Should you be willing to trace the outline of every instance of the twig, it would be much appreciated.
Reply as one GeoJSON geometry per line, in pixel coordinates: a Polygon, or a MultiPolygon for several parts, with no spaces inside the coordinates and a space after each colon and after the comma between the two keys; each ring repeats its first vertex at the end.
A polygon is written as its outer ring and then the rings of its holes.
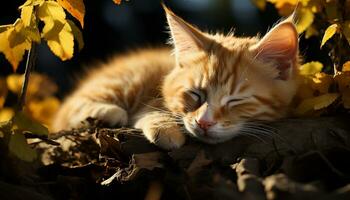
{"type": "Polygon", "coordinates": [[[16,110],[18,111],[22,111],[25,104],[26,93],[27,91],[30,75],[31,70],[33,67],[35,63],[36,46],[35,42],[32,42],[31,47],[28,52],[25,69],[24,80],[22,86],[21,93],[19,98],[18,103],[16,110]]]}

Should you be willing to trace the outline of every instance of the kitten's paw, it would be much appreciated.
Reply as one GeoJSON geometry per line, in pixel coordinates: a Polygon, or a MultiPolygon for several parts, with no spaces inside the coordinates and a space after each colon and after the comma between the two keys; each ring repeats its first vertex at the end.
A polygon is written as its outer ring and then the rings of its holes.
{"type": "Polygon", "coordinates": [[[118,125],[122,126],[127,124],[128,120],[127,112],[123,109],[116,105],[111,104],[101,103],[93,102],[95,103],[90,103],[85,105],[81,107],[80,111],[73,116],[70,120],[70,126],[73,127],[80,127],[84,126],[84,121],[88,118],[93,118],[98,120],[110,126],[113,126],[118,125]]]}
{"type": "Polygon", "coordinates": [[[155,144],[160,147],[168,150],[175,149],[180,147],[185,143],[186,139],[185,135],[184,134],[177,125],[161,127],[150,124],[150,125],[143,127],[143,130],[144,134],[149,141],[155,144]]]}

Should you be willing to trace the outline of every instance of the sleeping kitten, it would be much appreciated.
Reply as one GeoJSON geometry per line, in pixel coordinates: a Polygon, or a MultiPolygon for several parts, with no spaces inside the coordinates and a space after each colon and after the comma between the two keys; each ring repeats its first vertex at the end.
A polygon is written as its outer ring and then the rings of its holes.
{"type": "Polygon", "coordinates": [[[294,25],[291,19],[280,22],[262,38],[239,38],[232,35],[212,34],[202,32],[165,8],[174,48],[172,54],[170,49],[147,49],[121,56],[90,73],[88,77],[84,79],[78,88],[66,99],[57,115],[53,124],[54,131],[84,126],[82,122],[89,117],[95,118],[111,126],[117,125],[130,126],[142,129],[146,138],[151,142],[165,149],[177,148],[185,143],[185,133],[207,143],[216,143],[225,141],[240,133],[256,120],[273,120],[286,116],[289,106],[296,91],[298,83],[298,36],[294,25]]]}

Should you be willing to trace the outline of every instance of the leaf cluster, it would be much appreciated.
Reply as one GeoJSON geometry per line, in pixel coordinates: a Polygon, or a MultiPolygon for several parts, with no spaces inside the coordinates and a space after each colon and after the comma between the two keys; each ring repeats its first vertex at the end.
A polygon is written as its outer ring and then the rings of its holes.
{"type": "Polygon", "coordinates": [[[15,72],[20,62],[23,58],[25,51],[31,48],[32,43],[40,43],[42,40],[46,41],[51,51],[63,61],[73,57],[74,49],[74,39],[77,39],[79,51],[84,47],[83,36],[80,30],[73,21],[67,19],[64,9],[77,19],[83,28],[84,22],[85,8],[82,0],[60,0],[56,1],[52,0],[27,0],[24,4],[19,7],[21,14],[14,24],[0,26],[0,52],[4,53],[5,56],[12,66],[15,72]]]}
{"type": "Polygon", "coordinates": [[[278,11],[281,16],[290,16],[293,12],[296,19],[296,26],[298,33],[307,39],[311,37],[318,37],[320,42],[320,49],[326,46],[329,51],[329,56],[333,63],[333,73],[325,73],[324,64],[317,61],[306,63],[300,67],[301,83],[295,102],[295,108],[294,113],[298,116],[302,116],[319,115],[328,112],[332,113],[341,109],[345,110],[350,108],[350,63],[348,55],[350,54],[350,0],[252,0],[257,7],[264,10],[267,3],[272,3],[278,11]]]}

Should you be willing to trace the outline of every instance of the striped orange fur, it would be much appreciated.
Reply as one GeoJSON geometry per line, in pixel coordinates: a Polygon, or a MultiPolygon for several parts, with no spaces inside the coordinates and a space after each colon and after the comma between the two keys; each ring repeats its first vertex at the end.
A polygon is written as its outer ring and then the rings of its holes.
{"type": "Polygon", "coordinates": [[[166,149],[177,148],[184,144],[186,133],[205,142],[212,143],[221,142],[241,133],[249,133],[254,127],[252,123],[257,120],[275,120],[287,115],[289,106],[295,94],[298,84],[298,36],[291,18],[280,22],[263,37],[240,38],[233,35],[211,34],[202,32],[165,8],[173,45],[173,53],[169,48],[141,50],[117,57],[89,74],[72,94],[67,97],[57,115],[53,124],[54,130],[66,129],[80,127],[84,125],[83,121],[89,117],[98,119],[112,126],[117,125],[126,125],[142,129],[148,140],[166,149]]]}

